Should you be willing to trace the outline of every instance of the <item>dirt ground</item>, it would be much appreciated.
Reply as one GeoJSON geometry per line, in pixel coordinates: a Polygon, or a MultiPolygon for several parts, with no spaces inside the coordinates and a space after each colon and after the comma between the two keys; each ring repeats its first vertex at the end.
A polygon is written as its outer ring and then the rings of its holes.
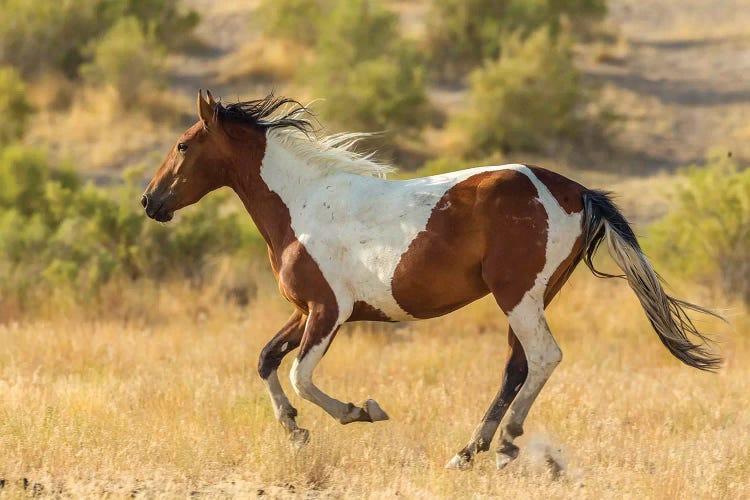
{"type": "Polygon", "coordinates": [[[646,160],[650,160],[654,169],[682,166],[703,160],[708,152],[715,148],[745,158],[750,158],[750,25],[750,2],[744,0],[708,1],[694,0],[678,1],[670,0],[646,2],[635,0],[615,0],[610,2],[610,22],[619,29],[626,45],[626,57],[621,65],[600,64],[587,70],[591,78],[615,89],[621,104],[617,111],[627,117],[621,140],[630,150],[642,152],[646,160]]]}

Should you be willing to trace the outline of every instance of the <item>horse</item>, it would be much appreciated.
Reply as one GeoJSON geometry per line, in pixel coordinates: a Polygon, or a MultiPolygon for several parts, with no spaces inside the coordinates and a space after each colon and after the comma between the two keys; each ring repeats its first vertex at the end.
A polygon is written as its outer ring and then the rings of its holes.
{"type": "Polygon", "coordinates": [[[269,394],[276,417],[295,446],[305,445],[310,433],[296,424],[297,413],[281,386],[276,372],[284,356],[299,347],[290,372],[291,386],[299,396],[319,406],[342,424],[388,420],[388,414],[371,398],[358,405],[337,400],[313,384],[313,373],[343,323],[357,321],[395,322],[421,320],[447,314],[491,293],[508,320],[508,353],[501,387],[469,441],[447,464],[448,468],[468,469],[478,452],[487,451],[500,427],[495,464],[500,470],[520,454],[514,440],[523,433],[524,420],[537,396],[563,357],[544,316],[546,308],[582,260],[597,277],[615,277],[595,269],[592,259],[601,242],[606,241],[610,254],[639,300],[659,339],[674,356],[689,366],[708,371],[717,369],[722,360],[709,347],[710,338],[698,330],[687,315],[688,310],[718,316],[714,311],[668,295],[629,224],[607,192],[589,189],[559,174],[533,165],[517,164],[479,167],[410,180],[387,180],[386,175],[392,168],[353,148],[366,134],[347,133],[318,138],[306,107],[291,99],[273,96],[226,105],[198,91],[198,121],[179,137],[140,199],[147,216],[163,223],[171,220],[175,211],[195,203],[212,190],[228,186],[238,195],[267,244],[269,260],[281,295],[294,305],[294,313],[262,350],[257,368],[269,394]]]}

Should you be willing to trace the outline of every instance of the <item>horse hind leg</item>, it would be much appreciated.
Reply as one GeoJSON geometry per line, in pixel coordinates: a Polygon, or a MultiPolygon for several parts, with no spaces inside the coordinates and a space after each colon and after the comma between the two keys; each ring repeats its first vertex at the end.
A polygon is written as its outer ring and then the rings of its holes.
{"type": "Polygon", "coordinates": [[[497,469],[503,468],[518,456],[519,450],[514,443],[515,438],[523,434],[523,424],[532,405],[543,387],[562,358],[562,352],[553,337],[545,318],[543,300],[537,300],[528,292],[519,304],[508,313],[509,322],[523,347],[528,365],[528,374],[524,383],[509,408],[501,424],[501,434],[496,457],[497,469]]]}
{"type": "Polygon", "coordinates": [[[508,332],[508,356],[505,369],[502,386],[483,418],[480,424],[475,430],[468,444],[449,461],[445,468],[454,469],[467,469],[471,467],[475,455],[480,452],[489,450],[490,446],[498,427],[506,412],[527,377],[527,364],[525,355],[522,347],[511,327],[508,332]]]}

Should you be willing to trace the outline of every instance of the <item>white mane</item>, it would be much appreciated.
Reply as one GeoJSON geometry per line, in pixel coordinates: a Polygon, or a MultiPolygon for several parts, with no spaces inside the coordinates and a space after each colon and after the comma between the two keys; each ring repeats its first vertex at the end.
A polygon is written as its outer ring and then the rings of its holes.
{"type": "Polygon", "coordinates": [[[359,141],[373,135],[366,133],[342,133],[316,138],[308,135],[294,128],[279,128],[269,130],[268,135],[269,140],[274,140],[281,146],[302,160],[318,168],[327,173],[340,172],[346,172],[366,176],[385,178],[387,174],[395,171],[395,167],[373,160],[374,153],[359,153],[352,149],[359,141]]]}

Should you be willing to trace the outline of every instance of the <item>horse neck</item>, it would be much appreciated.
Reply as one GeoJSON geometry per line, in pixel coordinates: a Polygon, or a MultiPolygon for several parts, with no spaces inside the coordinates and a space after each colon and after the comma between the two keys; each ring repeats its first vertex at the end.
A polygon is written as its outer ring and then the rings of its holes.
{"type": "Polygon", "coordinates": [[[318,167],[307,162],[284,147],[271,137],[266,136],[265,147],[260,156],[244,153],[238,154],[241,163],[234,169],[235,174],[232,186],[242,201],[251,217],[269,246],[273,252],[279,252],[296,238],[291,227],[291,217],[287,204],[280,193],[272,188],[281,184],[294,187],[297,196],[303,196],[306,190],[314,190],[323,183],[328,174],[318,167]]]}

